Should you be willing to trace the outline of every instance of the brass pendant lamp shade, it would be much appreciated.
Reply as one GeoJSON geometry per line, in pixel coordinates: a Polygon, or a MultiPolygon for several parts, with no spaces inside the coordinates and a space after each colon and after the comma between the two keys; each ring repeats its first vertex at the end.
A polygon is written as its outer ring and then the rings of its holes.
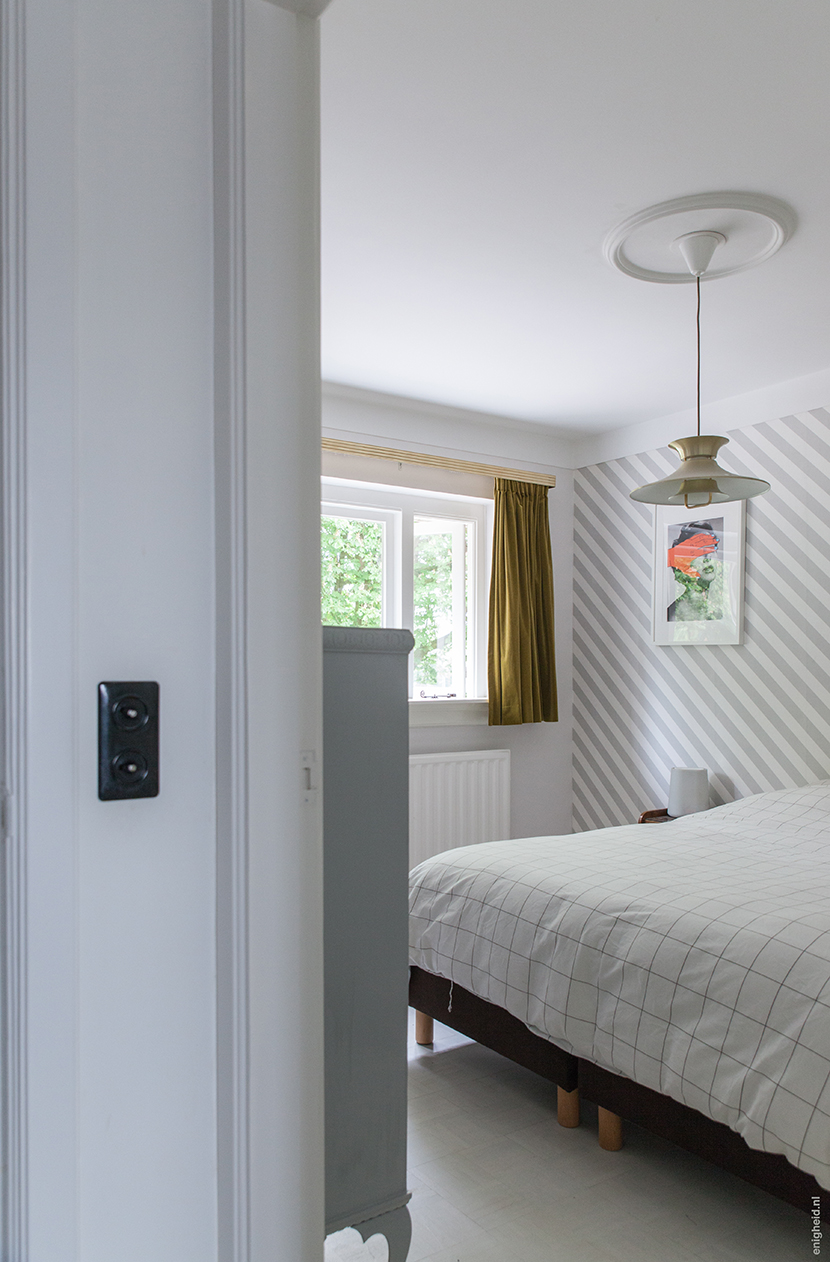
{"type": "Polygon", "coordinates": [[[688,509],[703,508],[715,504],[748,499],[770,490],[770,483],[762,479],[728,472],[718,464],[716,458],[719,451],[728,441],[726,437],[700,434],[700,277],[706,269],[716,248],[727,239],[722,234],[711,231],[699,231],[682,236],[676,243],[696,281],[697,295],[697,435],[675,440],[668,445],[682,457],[680,467],[656,482],[639,487],[630,493],[630,498],[642,503],[683,506],[688,509]]]}
{"type": "Polygon", "coordinates": [[[673,441],[668,445],[682,457],[680,467],[656,482],[644,485],[629,494],[633,500],[646,503],[668,505],[682,505],[689,509],[751,498],[770,489],[770,483],[762,479],[731,473],[721,467],[715,458],[720,448],[729,441],[724,437],[699,435],[673,441]]]}

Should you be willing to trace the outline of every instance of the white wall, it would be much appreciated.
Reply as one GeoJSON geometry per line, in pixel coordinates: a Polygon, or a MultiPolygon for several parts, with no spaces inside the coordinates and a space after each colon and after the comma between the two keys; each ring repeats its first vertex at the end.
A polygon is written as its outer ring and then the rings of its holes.
{"type": "Polygon", "coordinates": [[[82,0],[77,9],[76,147],[77,227],[76,243],[78,732],[79,1203],[82,1258],[208,1258],[216,1252],[214,695],[213,598],[211,14],[201,0],[146,0],[139,7],[124,0],[82,0]],[[158,679],[161,699],[161,793],[154,801],[101,802],[97,799],[95,690],[99,679],[158,679]]]}
{"type": "Polygon", "coordinates": [[[454,449],[479,452],[519,465],[527,461],[538,464],[541,470],[560,466],[571,467],[571,444],[551,427],[533,423],[326,382],[323,386],[323,433],[358,439],[360,435],[405,442],[407,437],[414,448],[454,449]]]}
{"type": "Polygon", "coordinates": [[[200,0],[168,5],[34,0],[18,9],[26,40],[25,309],[16,331],[25,349],[27,631],[26,652],[28,791],[16,813],[24,849],[27,952],[16,1086],[25,1143],[13,1170],[12,1256],[61,1259],[206,1258],[215,1254],[215,973],[213,776],[212,289],[210,11],[200,0]],[[155,801],[102,803],[97,798],[97,683],[118,678],[157,678],[162,698],[162,794],[155,801]]]}
{"type": "MultiPolygon", "coordinates": [[[[513,466],[556,473],[557,485],[548,492],[554,577],[559,722],[501,727],[465,726],[410,729],[410,749],[413,754],[496,748],[511,749],[511,834],[515,837],[571,832],[572,619],[573,473],[548,459],[559,448],[532,426],[513,426],[503,418],[481,417],[455,409],[329,386],[323,390],[323,430],[326,435],[364,441],[381,438],[390,446],[427,450],[477,461],[505,461],[513,466]]],[[[417,484],[419,472],[412,467],[403,470],[407,485],[417,484]]],[[[482,479],[475,477],[475,486],[464,487],[468,494],[483,494],[482,479]]]]}

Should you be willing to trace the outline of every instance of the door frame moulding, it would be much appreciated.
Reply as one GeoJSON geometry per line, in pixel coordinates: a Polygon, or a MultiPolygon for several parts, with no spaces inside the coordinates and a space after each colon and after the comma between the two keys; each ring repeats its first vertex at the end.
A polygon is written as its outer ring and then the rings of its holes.
{"type": "MultiPolygon", "coordinates": [[[[26,163],[42,162],[43,118],[35,143],[24,127],[27,73],[35,115],[42,86],[41,48],[31,51],[48,16],[25,0],[0,0],[0,265],[0,354],[2,358],[2,527],[4,556],[0,595],[4,643],[2,653],[2,844],[3,956],[0,966],[0,1015],[4,1036],[0,1089],[3,1158],[1,1255],[26,1262],[40,1229],[36,1220],[43,1189],[53,1186],[42,1177],[43,1067],[29,1058],[28,1027],[37,1030],[55,995],[40,995],[42,955],[27,957],[29,939],[36,948],[49,896],[33,902],[52,851],[31,856],[30,843],[43,832],[35,796],[27,819],[27,760],[43,743],[42,644],[30,642],[43,621],[42,595],[53,575],[32,552],[42,533],[31,509],[43,491],[38,449],[43,419],[26,392],[26,362],[42,332],[35,320],[27,330],[27,312],[40,295],[27,271],[26,163]],[[28,64],[25,31],[30,20],[28,64]]],[[[216,650],[217,762],[217,1087],[219,1254],[223,1262],[247,1262],[264,1255],[251,1238],[259,1204],[251,1202],[252,1160],[251,1122],[260,1107],[250,1086],[251,1020],[259,1002],[250,1003],[249,818],[248,745],[255,737],[248,705],[249,600],[258,578],[257,524],[248,510],[248,450],[259,431],[251,426],[247,400],[249,299],[245,275],[246,226],[254,206],[246,205],[245,12],[259,0],[213,0],[214,261],[216,650]]],[[[316,93],[310,67],[311,33],[323,0],[276,5],[297,24],[297,77],[316,93]]],[[[54,510],[59,523],[72,509],[73,476],[63,463],[53,476],[68,498],[54,510]]],[[[54,748],[71,762],[60,771],[70,792],[78,773],[62,729],[54,735],[54,748]]],[[[61,1156],[77,1150],[78,1116],[63,1118],[61,1156]]],[[[73,53],[60,43],[54,55],[71,80],[73,53]]],[[[56,1208],[70,1236],[76,1233],[68,1202],[56,1208]]],[[[77,1174],[64,1163],[65,1185],[74,1204],[77,1174]]],[[[75,1020],[76,996],[61,1017],[67,1030],[75,1020]]],[[[65,1093],[65,1082],[49,1081],[54,1092],[65,1093]]],[[[62,16],[73,16],[71,3],[61,1],[62,16]]],[[[76,723],[78,699],[74,678],[71,685],[76,723]]],[[[35,187],[29,193],[36,202],[44,190],[35,187]]],[[[67,902],[78,894],[63,887],[67,902]]],[[[322,1245],[322,1196],[318,1223],[322,1245]]],[[[309,898],[306,885],[296,900],[309,898]]],[[[319,434],[310,444],[319,452],[319,434]]]]}
{"type": "Polygon", "coordinates": [[[245,327],[244,0],[215,0],[213,10],[214,138],[214,336],[216,533],[217,885],[217,1080],[219,1257],[247,1262],[250,1250],[248,1041],[247,758],[246,550],[245,327]]]}
{"type": "Polygon", "coordinates": [[[2,1247],[4,1257],[25,1259],[28,1254],[27,1120],[26,921],[27,894],[26,871],[27,605],[26,448],[25,197],[25,125],[24,0],[2,0],[0,23],[2,82],[0,101],[0,226],[2,237],[0,320],[2,324],[2,525],[4,558],[2,579],[3,675],[2,730],[2,886],[4,907],[2,977],[2,1142],[4,1165],[2,1192],[2,1247]]]}
{"type": "MultiPolygon", "coordinates": [[[[274,462],[274,427],[282,424],[289,451],[303,450],[297,481],[307,480],[310,451],[318,499],[320,430],[318,224],[311,200],[318,195],[316,132],[318,123],[317,20],[328,0],[213,0],[214,150],[214,254],[217,799],[217,1074],[219,1257],[225,1262],[247,1262],[282,1251],[315,1258],[323,1236],[322,1125],[309,1118],[304,1159],[312,1201],[319,1190],[319,1243],[315,1243],[308,1205],[295,1211],[304,1221],[295,1237],[277,1238],[282,1227],[264,1201],[275,1199],[262,1173],[273,1169],[274,1150],[263,1139],[262,1117],[276,1118],[280,1107],[262,1070],[263,1045],[298,1044],[300,1026],[270,1008],[271,998],[262,993],[262,975],[275,969],[262,929],[261,881],[273,876],[266,851],[276,845],[296,846],[297,876],[305,882],[321,828],[316,791],[307,798],[298,833],[287,820],[275,825],[273,839],[262,835],[261,750],[273,748],[273,711],[262,714],[263,646],[273,653],[272,612],[258,597],[273,581],[273,522],[257,488],[264,477],[276,486],[283,471],[274,462]],[[270,302],[263,303],[263,277],[247,273],[251,241],[276,230],[272,162],[293,162],[292,181],[305,212],[286,231],[300,233],[292,246],[306,284],[296,290],[292,320],[300,330],[301,363],[294,363],[296,398],[273,397],[273,407],[262,410],[262,345],[278,346],[283,333],[270,302]],[[252,100],[269,116],[277,99],[259,101],[265,52],[257,41],[265,11],[274,8],[295,27],[286,47],[296,93],[290,145],[274,153],[260,148],[252,100]],[[307,424],[315,417],[316,435],[307,424]]],[[[305,721],[292,711],[302,748],[319,747],[322,714],[319,682],[309,690],[305,721]]],[[[306,885],[296,891],[295,902],[304,908],[312,949],[318,911],[306,885]]],[[[319,648],[319,597],[315,604],[317,640],[304,634],[307,649],[319,648]]],[[[297,806],[301,802],[300,747],[296,749],[297,806]]],[[[304,1058],[313,1077],[317,1049],[311,1047],[304,1058]]],[[[302,1008],[313,1007],[318,997],[306,990],[302,1008]]],[[[297,1083],[297,1098],[307,1101],[309,1086],[297,1083]]],[[[298,661],[296,675],[308,675],[308,663],[298,661]]],[[[276,253],[263,266],[279,266],[276,253]]],[[[322,972],[318,1007],[322,1018],[322,972]]],[[[322,1053],[318,1096],[322,1098],[322,1053]]]]}

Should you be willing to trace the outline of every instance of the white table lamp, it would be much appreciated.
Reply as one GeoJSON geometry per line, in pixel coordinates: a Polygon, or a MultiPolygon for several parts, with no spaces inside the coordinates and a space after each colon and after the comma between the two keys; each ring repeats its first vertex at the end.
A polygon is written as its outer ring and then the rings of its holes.
{"type": "Polygon", "coordinates": [[[668,804],[668,815],[673,818],[709,809],[709,794],[708,771],[704,768],[689,768],[673,767],[671,771],[668,804]]]}

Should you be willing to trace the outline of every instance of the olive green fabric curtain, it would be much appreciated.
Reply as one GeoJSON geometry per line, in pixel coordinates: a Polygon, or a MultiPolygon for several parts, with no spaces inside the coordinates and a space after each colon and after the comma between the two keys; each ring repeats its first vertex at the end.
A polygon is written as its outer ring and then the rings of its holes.
{"type": "Polygon", "coordinates": [[[553,580],[546,486],[496,478],[492,572],[490,593],[488,663],[489,724],[508,725],[558,720],[555,666],[553,580]]]}

